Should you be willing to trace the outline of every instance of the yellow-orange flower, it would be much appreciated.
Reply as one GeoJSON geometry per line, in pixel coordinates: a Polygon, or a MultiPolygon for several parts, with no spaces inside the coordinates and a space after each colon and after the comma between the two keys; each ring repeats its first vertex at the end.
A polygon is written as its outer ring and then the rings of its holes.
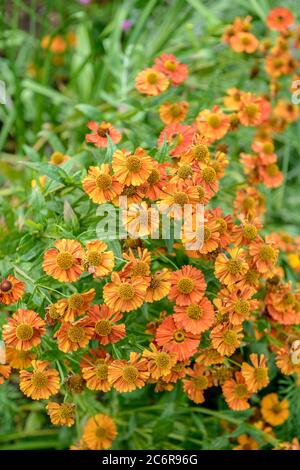
{"type": "Polygon", "coordinates": [[[289,415],[289,403],[287,399],[279,400],[277,393],[270,393],[262,398],[261,403],[261,412],[263,417],[266,422],[273,426],[277,426],[282,424],[288,419],[289,415]]]}
{"type": "Polygon", "coordinates": [[[146,182],[151,173],[153,169],[153,165],[152,158],[148,155],[146,151],[140,147],[138,147],[133,154],[125,151],[118,150],[114,152],[112,161],[112,165],[116,179],[122,184],[128,185],[138,186],[146,182]]]}
{"type": "Polygon", "coordinates": [[[95,296],[95,289],[92,288],[88,291],[84,293],[75,293],[71,295],[71,296],[67,298],[61,299],[55,304],[55,308],[58,314],[58,319],[65,321],[74,321],[76,317],[81,316],[86,312],[89,306],[93,300],[95,296]]]}
{"type": "Polygon", "coordinates": [[[111,278],[111,282],[104,286],[103,291],[104,300],[108,307],[113,311],[129,312],[138,308],[142,305],[145,299],[147,284],[144,279],[140,277],[128,278],[121,278],[117,272],[113,272],[111,278]]]}
{"type": "Polygon", "coordinates": [[[268,369],[266,365],[267,360],[265,356],[261,354],[260,359],[257,354],[250,354],[250,360],[253,365],[251,365],[246,362],[242,362],[241,372],[244,378],[249,391],[255,392],[268,385],[269,381],[268,373],[268,369]]]}
{"type": "Polygon", "coordinates": [[[60,404],[56,402],[50,402],[46,405],[47,413],[50,416],[51,424],[58,426],[65,426],[70,427],[74,424],[75,420],[75,403],[67,403],[67,402],[60,404]]]}
{"type": "Polygon", "coordinates": [[[64,352],[75,351],[81,348],[86,347],[92,337],[94,332],[92,327],[86,325],[85,318],[75,322],[64,321],[60,327],[54,335],[54,338],[57,338],[58,344],[59,349],[64,352]]]}
{"type": "Polygon", "coordinates": [[[100,277],[104,277],[111,273],[115,265],[114,254],[111,250],[107,250],[108,247],[107,244],[99,240],[94,240],[87,243],[86,244],[87,251],[84,260],[84,266],[86,270],[96,278],[100,277]]]}
{"type": "Polygon", "coordinates": [[[170,290],[171,286],[170,278],[171,272],[166,268],[163,269],[152,274],[151,275],[150,283],[147,289],[145,298],[145,302],[151,303],[162,299],[167,296],[170,290]]]}
{"type": "Polygon", "coordinates": [[[110,165],[102,163],[100,167],[91,166],[88,170],[88,175],[83,179],[82,184],[83,189],[94,203],[101,204],[110,201],[114,199],[122,193],[123,186],[117,179],[114,175],[111,175],[110,165]]]}
{"type": "Polygon", "coordinates": [[[20,281],[13,276],[8,274],[7,278],[2,279],[0,283],[0,304],[10,305],[20,300],[24,293],[25,287],[24,283],[20,281]]]}
{"type": "Polygon", "coordinates": [[[224,382],[222,389],[226,402],[231,409],[239,411],[247,409],[250,407],[248,400],[251,394],[248,389],[241,373],[236,371],[235,375],[235,379],[230,379],[224,382]]]}
{"type": "Polygon", "coordinates": [[[85,355],[81,363],[80,364],[82,372],[83,377],[86,382],[86,386],[91,390],[97,390],[105,392],[109,391],[111,389],[111,385],[108,380],[108,366],[112,363],[112,359],[110,355],[105,351],[99,348],[95,351],[89,351],[89,354],[85,355]]]}
{"type": "Polygon", "coordinates": [[[100,450],[107,449],[111,446],[112,442],[117,436],[117,429],[115,423],[112,418],[104,414],[97,414],[87,420],[83,430],[83,440],[84,442],[90,450],[100,450]]]}
{"type": "Polygon", "coordinates": [[[143,357],[147,359],[148,363],[148,367],[150,374],[151,378],[157,380],[170,374],[172,367],[177,363],[177,357],[175,353],[167,353],[167,352],[157,348],[154,343],[150,343],[150,351],[146,349],[143,352],[143,357]]]}
{"type": "Polygon", "coordinates": [[[160,104],[159,112],[161,120],[166,124],[178,123],[182,122],[185,118],[188,110],[188,103],[184,101],[180,102],[173,103],[171,102],[166,102],[161,105],[160,104]]]}
{"type": "Polygon", "coordinates": [[[249,268],[249,267],[246,261],[245,262],[246,254],[243,249],[235,248],[228,249],[229,258],[225,253],[220,253],[217,257],[215,263],[215,274],[222,284],[229,285],[233,284],[244,278],[249,268]]]}
{"type": "Polygon", "coordinates": [[[49,368],[49,363],[46,361],[33,360],[32,363],[33,371],[20,370],[20,388],[23,393],[34,400],[47,399],[58,392],[60,387],[60,382],[58,370],[49,368]]]}
{"type": "Polygon", "coordinates": [[[131,352],[129,361],[123,360],[116,360],[112,362],[109,366],[108,371],[108,378],[109,382],[117,391],[122,392],[131,392],[138,388],[144,387],[145,383],[149,377],[149,374],[147,360],[144,358],[140,358],[140,355],[134,352],[131,352]]]}
{"type": "Polygon", "coordinates": [[[20,350],[27,351],[40,344],[41,340],[41,336],[45,333],[45,322],[37,313],[31,310],[18,309],[3,327],[3,339],[6,345],[20,350]]]}
{"type": "Polygon", "coordinates": [[[62,239],[56,241],[54,244],[54,248],[47,250],[44,255],[43,268],[48,275],[62,282],[73,282],[79,279],[80,276],[83,271],[82,262],[84,255],[84,251],[80,243],[75,240],[62,239]]]}
{"type": "Polygon", "coordinates": [[[226,356],[231,356],[240,345],[241,340],[243,336],[242,331],[242,327],[239,325],[235,326],[226,323],[215,326],[211,332],[211,337],[212,345],[221,355],[226,356]]]}
{"type": "Polygon", "coordinates": [[[135,86],[137,90],[141,93],[146,94],[152,96],[157,96],[168,88],[169,84],[169,80],[164,73],[158,71],[153,68],[147,68],[137,74],[135,81],[135,86]]]}

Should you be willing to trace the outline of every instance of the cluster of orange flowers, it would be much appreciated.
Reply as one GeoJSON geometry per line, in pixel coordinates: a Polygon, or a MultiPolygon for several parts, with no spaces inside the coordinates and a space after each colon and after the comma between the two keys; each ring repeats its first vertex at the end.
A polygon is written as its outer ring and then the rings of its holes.
{"type": "MultiPolygon", "coordinates": [[[[267,356],[253,353],[244,361],[238,349],[264,337],[268,339],[269,350],[275,354],[277,366],[283,374],[300,374],[300,345],[296,342],[291,350],[290,346],[299,336],[297,327],[300,323],[300,294],[289,282],[285,282],[283,269],[278,265],[278,256],[287,256],[294,268],[299,269],[299,241],[284,233],[261,235],[266,201],[256,185],[263,184],[271,189],[281,184],[283,177],[276,163],[274,136],[299,117],[296,106],[280,100],[272,104],[270,96],[262,96],[236,89],[229,89],[224,99],[224,110],[217,106],[200,111],[193,123],[183,124],[188,112],[188,102],[166,102],[160,105],[159,114],[165,126],[158,138],[158,147],[168,144],[171,161],[158,162],[141,146],[132,152],[122,149],[114,150],[111,162],[90,167],[82,182],[83,190],[95,204],[110,203],[117,207],[120,195],[126,195],[129,203],[129,216],[134,219],[137,215],[136,203],[141,203],[148,209],[153,201],[160,207],[205,204],[204,241],[200,250],[186,250],[184,243],[193,241],[194,234],[185,233],[174,245],[174,253],[182,252],[191,262],[171,270],[160,265],[165,257],[163,245],[149,251],[142,240],[127,239],[123,241],[122,269],[115,270],[115,255],[102,240],[93,240],[83,245],[77,240],[58,240],[44,253],[43,269],[51,277],[63,283],[76,283],[84,272],[103,284],[103,302],[95,302],[95,288],[59,299],[47,307],[44,316],[31,310],[19,309],[9,318],[3,328],[3,337],[7,350],[7,364],[0,367],[3,380],[8,378],[12,368],[20,370],[20,388],[25,395],[34,399],[48,399],[59,392],[62,385],[71,393],[81,392],[84,387],[96,391],[130,392],[153,383],[156,391],[170,391],[180,379],[188,399],[198,404],[204,403],[207,388],[220,386],[229,409],[242,410],[249,408],[251,396],[269,384],[267,356]],[[231,214],[224,214],[220,207],[212,208],[207,204],[218,192],[220,182],[229,163],[225,144],[217,142],[229,133],[235,133],[243,126],[255,128],[251,154],[241,153],[241,160],[247,180],[237,191],[231,214]],[[146,325],[146,332],[150,337],[149,347],[139,352],[133,351],[128,358],[113,357],[105,348],[126,338],[125,316],[135,314],[145,304],[164,300],[159,316],[146,325]],[[47,362],[39,360],[39,346],[43,337],[50,335],[56,340],[58,349],[69,356],[81,350],[80,372],[73,372],[70,361],[66,359],[70,373],[62,384],[59,372],[47,362]],[[219,286],[217,292],[210,292],[210,278],[219,286]],[[263,329],[257,327],[260,319],[266,319],[263,329]],[[251,321],[253,335],[244,325],[251,321]]],[[[289,44],[299,45],[299,28],[290,29],[294,18],[282,8],[272,10],[267,19],[267,27],[280,31],[274,47],[267,47],[267,40],[259,42],[250,31],[250,18],[238,19],[226,31],[224,39],[234,51],[251,53],[257,50],[267,53],[266,70],[272,79],[272,91],[277,90],[279,76],[293,73],[298,65],[289,44]],[[270,72],[271,57],[275,66],[276,60],[288,61],[290,67],[280,67],[281,74],[270,72]]],[[[139,92],[153,96],[163,93],[169,85],[177,86],[188,77],[187,65],[180,63],[173,55],[163,54],[155,60],[155,65],[139,73],[136,79],[136,88],[139,92]]],[[[74,448],[102,449],[110,446],[117,433],[115,423],[109,416],[97,414],[86,421],[81,441],[74,448]]],[[[287,400],[279,401],[277,394],[272,393],[262,398],[260,417],[255,426],[267,432],[287,419],[289,412],[287,400]]],[[[99,148],[119,143],[123,135],[109,123],[104,121],[99,124],[91,122],[87,125],[92,132],[85,139],[99,148]]],[[[58,400],[47,403],[47,411],[53,424],[72,426],[75,419],[75,404],[58,400]]],[[[7,305],[18,301],[24,293],[24,284],[11,276],[0,283],[0,302],[7,305]]],[[[256,442],[247,435],[239,436],[237,448],[255,448],[256,442]]],[[[50,157],[53,164],[61,164],[66,158],[61,154],[50,157]]]]}

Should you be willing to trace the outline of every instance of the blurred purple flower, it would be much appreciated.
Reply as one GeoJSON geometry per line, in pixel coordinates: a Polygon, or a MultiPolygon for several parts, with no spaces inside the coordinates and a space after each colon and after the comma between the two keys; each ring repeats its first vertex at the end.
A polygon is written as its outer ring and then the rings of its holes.
{"type": "Polygon", "coordinates": [[[122,30],[127,31],[131,28],[132,24],[132,21],[128,19],[127,19],[123,21],[122,24],[122,30]]]}

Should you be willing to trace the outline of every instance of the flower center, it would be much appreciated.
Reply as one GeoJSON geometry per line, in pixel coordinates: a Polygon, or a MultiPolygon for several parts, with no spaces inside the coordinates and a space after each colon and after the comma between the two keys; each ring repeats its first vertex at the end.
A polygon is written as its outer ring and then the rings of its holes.
{"type": "Polygon", "coordinates": [[[70,253],[66,252],[62,252],[57,255],[56,262],[59,268],[64,270],[68,270],[69,269],[73,266],[73,261],[74,263],[73,257],[70,253]]]}
{"type": "Polygon", "coordinates": [[[244,398],[248,396],[248,392],[247,387],[243,384],[239,384],[235,387],[235,391],[234,392],[236,397],[240,398],[244,398]]]}
{"type": "Polygon", "coordinates": [[[243,228],[243,233],[244,237],[248,240],[252,240],[256,238],[257,234],[257,229],[254,225],[250,224],[245,224],[243,228]]]}
{"type": "Polygon", "coordinates": [[[57,165],[63,163],[64,159],[64,154],[62,152],[56,151],[51,156],[51,162],[57,165]]]}
{"type": "Polygon", "coordinates": [[[125,381],[129,383],[133,383],[137,380],[138,376],[138,369],[134,366],[128,365],[124,367],[122,376],[125,381]]]}
{"type": "Polygon", "coordinates": [[[249,37],[247,36],[243,36],[241,40],[242,44],[246,46],[250,44],[251,42],[249,37]]]}
{"type": "Polygon", "coordinates": [[[245,316],[249,313],[250,309],[250,307],[249,302],[248,302],[245,300],[238,300],[235,305],[235,312],[243,316],[245,316]]]}
{"type": "Polygon", "coordinates": [[[88,252],[87,259],[90,265],[95,266],[99,266],[102,262],[103,256],[101,253],[94,251],[88,252]]]}
{"type": "Polygon", "coordinates": [[[150,282],[150,287],[151,289],[155,289],[159,288],[159,287],[161,283],[161,282],[158,278],[154,277],[153,277],[150,282]]]}
{"type": "Polygon", "coordinates": [[[253,208],[255,204],[255,200],[254,198],[250,196],[251,197],[246,197],[243,202],[244,208],[247,210],[249,210],[253,208]]]}
{"type": "Polygon", "coordinates": [[[178,343],[182,343],[185,339],[185,333],[183,329],[179,329],[175,331],[174,331],[173,335],[173,339],[178,343]]]}
{"type": "Polygon", "coordinates": [[[257,271],[253,269],[249,269],[246,274],[245,280],[251,285],[255,285],[258,280],[258,276],[259,278],[257,271]]]}
{"type": "Polygon", "coordinates": [[[224,234],[227,230],[227,222],[222,218],[221,218],[217,220],[218,226],[219,224],[218,231],[220,234],[224,234]]]}
{"type": "Polygon", "coordinates": [[[262,247],[261,247],[259,251],[259,257],[264,261],[273,261],[275,258],[275,254],[274,249],[270,246],[266,245],[262,247]]]}
{"type": "Polygon", "coordinates": [[[192,168],[188,165],[182,165],[178,170],[177,174],[179,178],[185,179],[192,175],[193,173],[192,168]]]}
{"type": "Polygon", "coordinates": [[[207,121],[210,126],[215,129],[221,126],[221,121],[220,117],[216,114],[211,114],[208,118],[208,120],[207,121]]]}
{"type": "Polygon", "coordinates": [[[177,70],[177,65],[174,61],[170,60],[168,60],[164,62],[164,67],[169,71],[173,72],[177,70]]]}
{"type": "Polygon", "coordinates": [[[149,271],[150,271],[148,263],[147,263],[143,261],[137,261],[133,266],[131,270],[133,276],[140,276],[144,277],[149,275],[149,271]]]}
{"type": "Polygon", "coordinates": [[[262,367],[258,367],[255,371],[255,377],[257,380],[257,381],[261,382],[267,379],[268,374],[266,369],[262,367]]]}
{"type": "Polygon", "coordinates": [[[34,330],[32,326],[28,324],[21,324],[17,326],[16,331],[16,335],[19,340],[26,341],[30,340],[33,336],[34,332],[34,330]]]}
{"type": "Polygon", "coordinates": [[[216,171],[211,167],[207,167],[202,170],[201,175],[204,181],[208,183],[211,183],[215,181],[216,179],[216,171]]]}
{"type": "Polygon", "coordinates": [[[200,376],[194,377],[192,381],[194,385],[197,390],[204,390],[207,388],[208,384],[208,378],[202,375],[200,376]]]}
{"type": "Polygon", "coordinates": [[[112,325],[110,321],[108,320],[103,319],[98,321],[97,321],[95,325],[95,332],[100,336],[107,336],[111,333],[112,329],[112,325]]]}
{"type": "Polygon", "coordinates": [[[137,191],[136,187],[135,187],[131,185],[129,186],[124,188],[123,193],[122,191],[122,195],[125,195],[131,197],[129,196],[133,196],[136,195],[137,191]]]}
{"type": "Polygon", "coordinates": [[[187,277],[183,277],[178,281],[177,286],[178,291],[182,294],[189,294],[193,291],[194,287],[194,283],[193,280],[187,277]]]}
{"type": "Polygon", "coordinates": [[[13,285],[12,284],[9,280],[5,279],[4,278],[0,284],[0,291],[7,293],[8,292],[12,289],[13,285]]]}
{"type": "Polygon", "coordinates": [[[130,284],[126,283],[123,283],[119,288],[119,295],[121,299],[126,300],[130,300],[134,297],[135,293],[134,289],[133,288],[130,284]]]}
{"type": "Polygon", "coordinates": [[[169,108],[170,113],[173,117],[177,117],[180,116],[181,112],[181,106],[179,104],[175,103],[176,104],[171,105],[170,110],[169,108]]]}
{"type": "Polygon", "coordinates": [[[209,155],[209,150],[207,146],[203,144],[198,144],[193,147],[193,154],[195,158],[196,159],[200,161],[204,161],[208,159],[209,155]]]}
{"type": "Polygon", "coordinates": [[[128,170],[131,172],[136,173],[140,171],[142,167],[142,163],[140,159],[138,157],[134,156],[129,156],[127,159],[126,165],[128,170]]]}
{"type": "Polygon", "coordinates": [[[54,320],[58,319],[60,317],[60,313],[59,312],[54,304],[52,304],[47,308],[47,312],[50,318],[54,320]]]}
{"type": "Polygon", "coordinates": [[[197,320],[201,318],[203,314],[203,309],[197,305],[193,304],[192,304],[187,307],[187,314],[189,318],[193,320],[197,320]]]}
{"type": "Polygon", "coordinates": [[[245,111],[246,113],[249,117],[253,117],[258,113],[259,109],[258,105],[254,103],[251,103],[245,107],[245,111]]]}
{"type": "Polygon", "coordinates": [[[96,431],[95,432],[96,437],[100,439],[105,439],[107,437],[107,433],[108,433],[107,429],[103,427],[97,427],[96,431]]]}
{"type": "Polygon", "coordinates": [[[175,204],[179,204],[177,205],[183,206],[189,202],[189,199],[187,195],[183,192],[176,192],[173,197],[174,201],[175,204]]]}
{"type": "Polygon", "coordinates": [[[164,352],[160,352],[155,359],[156,366],[162,369],[165,369],[169,367],[170,363],[170,358],[168,354],[164,352]]]}
{"type": "Polygon", "coordinates": [[[266,166],[266,170],[267,174],[271,177],[275,176],[278,172],[278,166],[274,163],[272,164],[270,164],[266,166]]]}
{"type": "Polygon", "coordinates": [[[277,403],[273,405],[271,409],[271,411],[275,414],[279,414],[283,411],[282,410],[280,403],[277,403]]]}
{"type": "Polygon", "coordinates": [[[59,414],[61,418],[65,419],[72,418],[73,416],[74,406],[71,404],[64,403],[60,406],[59,410],[59,414]]]}
{"type": "Polygon", "coordinates": [[[37,371],[33,373],[32,378],[32,382],[33,386],[37,388],[41,388],[45,387],[48,383],[48,378],[43,372],[37,371]]]}
{"type": "Polygon", "coordinates": [[[82,306],[84,302],[83,298],[81,294],[73,294],[73,295],[69,297],[68,302],[69,307],[72,309],[80,309],[82,306]]]}
{"type": "Polygon", "coordinates": [[[205,196],[205,192],[204,188],[200,185],[198,185],[197,188],[198,194],[200,201],[203,200],[204,196],[205,196]]]}
{"type": "Polygon", "coordinates": [[[235,344],[236,344],[237,338],[236,332],[232,330],[226,330],[223,336],[224,343],[231,346],[235,344]]]}
{"type": "Polygon", "coordinates": [[[104,363],[104,360],[102,359],[103,362],[97,364],[96,367],[96,377],[101,380],[107,380],[108,376],[108,365],[104,363]]]}
{"type": "Polygon", "coordinates": [[[283,302],[288,305],[289,305],[293,304],[295,300],[295,296],[291,293],[288,293],[284,295],[283,302]]]}
{"type": "Polygon", "coordinates": [[[157,83],[158,76],[157,75],[155,72],[150,72],[147,77],[147,80],[150,85],[153,85],[157,83]]]}
{"type": "Polygon", "coordinates": [[[69,329],[67,333],[68,339],[72,342],[80,342],[84,339],[85,333],[84,327],[83,327],[76,325],[72,325],[69,329]]]}
{"type": "Polygon", "coordinates": [[[110,134],[110,131],[108,127],[104,125],[100,125],[102,126],[98,126],[97,132],[98,136],[103,138],[108,137],[106,136],[110,134]]]}
{"type": "Polygon", "coordinates": [[[157,169],[153,169],[150,174],[147,180],[150,185],[153,185],[160,181],[160,174],[158,170],[157,169]]]}
{"type": "Polygon", "coordinates": [[[271,142],[265,142],[263,145],[263,152],[267,154],[272,154],[274,151],[274,144],[271,142]]]}
{"type": "Polygon", "coordinates": [[[232,260],[229,261],[227,267],[229,273],[235,275],[240,273],[242,265],[241,261],[232,259],[232,260]]]}
{"type": "Polygon", "coordinates": [[[110,175],[106,174],[100,174],[96,179],[96,183],[97,187],[101,190],[106,190],[111,188],[112,184],[112,178],[110,175]]]}

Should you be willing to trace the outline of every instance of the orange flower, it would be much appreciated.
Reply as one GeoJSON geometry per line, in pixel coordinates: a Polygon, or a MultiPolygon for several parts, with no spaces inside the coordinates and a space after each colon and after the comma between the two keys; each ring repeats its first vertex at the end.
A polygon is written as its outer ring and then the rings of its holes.
{"type": "Polygon", "coordinates": [[[189,150],[190,146],[192,145],[195,134],[195,128],[191,126],[187,125],[183,125],[179,123],[174,123],[166,126],[161,132],[158,139],[157,143],[158,147],[161,147],[165,141],[173,147],[169,152],[172,157],[177,157],[189,150]]]}
{"type": "Polygon", "coordinates": [[[20,388],[23,393],[34,400],[47,399],[51,396],[56,394],[59,390],[60,386],[59,374],[57,370],[49,368],[49,362],[45,361],[34,360],[32,363],[33,370],[31,372],[24,370],[20,370],[20,388]]]}
{"type": "Polygon", "coordinates": [[[283,399],[282,401],[279,401],[277,393],[270,393],[262,398],[261,403],[261,412],[263,417],[266,422],[273,426],[277,426],[280,425],[288,419],[289,415],[289,403],[287,399],[283,399]]]}
{"type": "Polygon", "coordinates": [[[224,395],[226,402],[231,409],[234,410],[240,411],[248,409],[250,406],[248,402],[248,398],[249,398],[251,394],[248,390],[243,377],[240,372],[235,372],[235,379],[230,379],[225,382],[222,387],[222,391],[224,395]]]}
{"type": "Polygon", "coordinates": [[[198,192],[197,187],[190,183],[180,182],[176,183],[168,183],[164,188],[157,205],[162,213],[167,213],[168,217],[173,217],[176,219],[181,219],[184,215],[184,206],[188,204],[196,204],[199,200],[198,192]],[[169,211],[168,208],[172,208],[169,211]]]}
{"type": "Polygon", "coordinates": [[[193,369],[188,368],[187,374],[189,378],[182,380],[184,390],[190,400],[191,400],[197,404],[201,404],[205,401],[204,396],[204,390],[212,386],[212,382],[211,377],[203,365],[195,364],[193,369]]]}
{"type": "Polygon", "coordinates": [[[170,278],[171,272],[165,268],[152,274],[151,275],[150,283],[147,289],[145,298],[145,302],[152,303],[160,300],[167,296],[170,290],[171,286],[170,278]]]}
{"type": "Polygon", "coordinates": [[[124,276],[135,277],[142,277],[149,285],[150,281],[150,275],[151,259],[149,251],[146,249],[142,250],[139,246],[137,249],[137,256],[134,255],[133,250],[129,249],[128,253],[123,253],[123,258],[128,261],[128,262],[123,269],[122,272],[124,276]]]}
{"type": "Polygon", "coordinates": [[[113,272],[111,278],[112,282],[105,285],[103,291],[104,300],[108,307],[114,311],[128,312],[139,308],[143,303],[145,299],[147,284],[143,278],[139,277],[131,278],[132,279],[121,278],[117,272],[113,272]]]}
{"type": "Polygon", "coordinates": [[[0,304],[10,305],[16,302],[21,299],[24,293],[25,287],[24,283],[18,280],[12,275],[8,275],[8,278],[3,278],[0,284],[0,304]]]}
{"type": "Polygon", "coordinates": [[[56,151],[52,153],[50,157],[50,163],[51,163],[55,165],[59,166],[66,161],[67,161],[71,158],[70,157],[66,155],[59,151],[56,151]]]}
{"type": "Polygon", "coordinates": [[[246,320],[250,318],[251,314],[258,306],[258,302],[255,300],[250,300],[254,292],[252,288],[248,287],[244,287],[243,289],[238,289],[235,285],[228,288],[222,289],[219,293],[217,298],[214,299],[214,303],[220,312],[224,315],[228,315],[229,322],[234,325],[240,325],[246,320]]]}
{"type": "Polygon", "coordinates": [[[172,86],[177,86],[187,79],[188,73],[188,69],[187,65],[179,62],[175,56],[171,54],[167,54],[163,53],[159,57],[155,59],[155,68],[166,75],[170,79],[172,86]]]}
{"type": "Polygon", "coordinates": [[[270,11],[266,19],[266,23],[269,28],[272,29],[282,32],[285,32],[290,26],[294,24],[295,20],[295,19],[292,13],[289,9],[279,6],[281,7],[276,7],[271,10],[270,11]]]}
{"type": "Polygon", "coordinates": [[[119,392],[131,392],[139,388],[143,388],[146,382],[149,377],[149,374],[147,362],[144,358],[140,358],[140,355],[135,352],[131,352],[129,361],[123,360],[116,360],[111,363],[108,369],[108,379],[110,384],[119,392]]]}
{"type": "Polygon", "coordinates": [[[243,279],[249,268],[249,267],[245,260],[246,254],[244,250],[239,248],[231,248],[227,250],[230,257],[223,253],[220,253],[217,257],[215,263],[215,273],[216,277],[220,280],[220,282],[226,285],[230,285],[235,283],[243,279]]]}
{"type": "Polygon", "coordinates": [[[78,349],[86,347],[93,335],[93,328],[85,325],[85,318],[75,322],[63,322],[61,326],[54,335],[54,338],[57,338],[58,344],[59,349],[64,352],[77,351],[78,349]]]}
{"type": "Polygon", "coordinates": [[[65,426],[70,427],[74,424],[75,420],[75,403],[64,403],[60,404],[56,402],[49,402],[46,406],[47,413],[50,417],[51,423],[57,426],[65,426]]]}
{"type": "Polygon", "coordinates": [[[153,160],[153,168],[148,178],[146,183],[144,183],[146,186],[146,191],[144,196],[148,198],[152,201],[156,201],[160,196],[163,188],[167,179],[166,170],[167,164],[160,164],[153,160]]]}
{"type": "Polygon", "coordinates": [[[70,297],[59,300],[55,305],[55,308],[58,314],[58,318],[64,321],[74,321],[75,318],[84,314],[87,310],[90,304],[93,300],[95,296],[95,289],[92,288],[88,291],[84,293],[73,293],[70,297]]]}
{"type": "Polygon", "coordinates": [[[79,279],[80,276],[83,271],[82,262],[84,255],[84,250],[78,241],[63,239],[62,240],[58,240],[54,243],[54,247],[46,251],[44,255],[43,268],[48,275],[62,282],[73,282],[79,279]]]}
{"type": "Polygon", "coordinates": [[[247,451],[252,450],[257,450],[259,449],[259,445],[257,441],[253,438],[246,434],[243,434],[237,437],[237,439],[238,445],[232,448],[234,449],[231,450],[240,450],[238,451],[245,450],[247,451]]]}
{"type": "Polygon", "coordinates": [[[12,368],[17,369],[24,369],[28,368],[31,364],[32,360],[34,360],[36,356],[35,352],[30,351],[18,350],[14,348],[10,347],[6,347],[6,358],[7,362],[12,368]]]}
{"type": "Polygon", "coordinates": [[[231,356],[240,345],[241,339],[243,338],[242,329],[241,325],[234,326],[227,323],[222,323],[224,324],[219,324],[213,328],[210,335],[212,343],[213,348],[215,348],[221,355],[226,356],[231,356]]]}
{"type": "Polygon", "coordinates": [[[169,84],[169,80],[165,74],[158,71],[153,68],[147,68],[137,74],[135,81],[135,87],[140,93],[152,96],[157,96],[168,88],[169,84]]]}
{"type": "Polygon", "coordinates": [[[176,364],[177,360],[175,353],[170,354],[157,348],[154,343],[150,343],[150,347],[151,351],[145,349],[143,352],[143,356],[148,362],[148,369],[150,373],[151,378],[157,380],[163,377],[168,376],[171,372],[172,367],[176,364]]]}
{"type": "Polygon", "coordinates": [[[88,311],[87,315],[84,319],[84,324],[89,327],[93,328],[94,333],[94,337],[103,345],[112,344],[117,342],[121,340],[125,335],[125,324],[115,324],[124,317],[119,313],[112,313],[107,306],[103,304],[104,305],[93,305],[88,311]]]}
{"type": "Polygon", "coordinates": [[[3,327],[3,339],[6,345],[17,349],[18,350],[27,351],[40,344],[41,340],[41,336],[45,333],[45,322],[37,313],[31,310],[18,309],[3,327]]]}
{"type": "Polygon", "coordinates": [[[170,102],[166,102],[160,105],[159,110],[160,117],[162,121],[166,124],[180,123],[181,122],[185,119],[188,109],[189,105],[186,101],[182,101],[174,103],[170,102]]]}
{"type": "Polygon", "coordinates": [[[201,271],[191,266],[184,266],[179,270],[175,271],[171,273],[170,281],[172,286],[170,291],[168,297],[171,301],[175,301],[177,305],[181,306],[185,306],[198,303],[202,298],[204,294],[206,287],[206,283],[203,275],[201,271]]]}
{"type": "Polygon", "coordinates": [[[145,182],[150,175],[153,169],[153,163],[152,158],[148,155],[146,151],[140,147],[138,147],[133,154],[129,153],[124,150],[118,150],[114,152],[112,162],[112,166],[116,177],[119,182],[128,186],[131,185],[138,186],[145,182]]]}
{"type": "Polygon", "coordinates": [[[196,122],[199,132],[206,136],[207,140],[208,138],[210,142],[221,139],[228,131],[230,127],[230,121],[229,117],[222,112],[218,106],[213,106],[212,110],[206,109],[200,112],[196,118],[196,122]]]}
{"type": "Polygon", "coordinates": [[[67,43],[64,38],[61,35],[49,36],[43,36],[43,37],[41,41],[41,47],[44,49],[48,49],[53,53],[57,54],[61,54],[64,53],[67,47],[67,43]]]}
{"type": "Polygon", "coordinates": [[[196,351],[199,344],[200,339],[200,335],[196,335],[186,331],[175,322],[174,316],[170,316],[165,319],[157,329],[155,338],[158,345],[163,347],[164,350],[170,353],[176,353],[178,361],[184,361],[189,359],[196,351]]]}
{"type": "Polygon", "coordinates": [[[98,124],[94,121],[90,121],[87,125],[88,128],[93,131],[91,134],[87,134],[86,137],[87,142],[93,143],[97,147],[104,148],[108,146],[108,136],[111,140],[115,144],[119,143],[121,139],[121,134],[113,127],[111,123],[104,121],[98,124]]]}
{"type": "Polygon", "coordinates": [[[251,365],[245,362],[242,363],[241,372],[249,391],[252,392],[256,392],[262,388],[266,387],[268,385],[269,381],[268,373],[268,369],[266,365],[267,359],[264,355],[259,356],[256,354],[251,354],[250,357],[251,365]]]}
{"type": "Polygon", "coordinates": [[[231,37],[229,42],[230,46],[235,52],[240,53],[244,52],[249,54],[254,52],[258,49],[259,43],[259,42],[255,36],[251,33],[247,32],[238,32],[238,33],[231,37]]]}
{"type": "Polygon", "coordinates": [[[80,364],[82,372],[83,377],[86,382],[86,386],[91,390],[96,390],[104,392],[108,392],[111,388],[108,379],[108,366],[112,363],[112,359],[110,355],[105,351],[99,348],[95,351],[89,351],[89,355],[85,355],[81,363],[80,364]]]}
{"type": "Polygon", "coordinates": [[[261,240],[257,240],[252,242],[249,246],[249,252],[252,257],[253,262],[258,271],[266,277],[271,277],[275,272],[275,264],[277,260],[278,256],[279,250],[271,244],[265,243],[261,240]]]}
{"type": "Polygon", "coordinates": [[[238,117],[241,123],[245,126],[258,126],[268,119],[270,112],[270,103],[266,102],[262,97],[256,96],[251,93],[243,93],[241,97],[240,104],[240,109],[238,113],[238,117]]]}
{"type": "Polygon", "coordinates": [[[2,385],[9,376],[11,372],[11,366],[9,365],[5,365],[0,363],[0,385],[2,385]]]}
{"type": "Polygon", "coordinates": [[[203,348],[205,349],[200,349],[199,354],[200,355],[196,358],[196,362],[205,366],[208,366],[218,364],[222,364],[224,361],[224,357],[220,355],[220,353],[216,350],[212,348],[203,348]]]}
{"type": "Polygon", "coordinates": [[[209,329],[213,325],[215,318],[215,314],[213,306],[209,300],[205,296],[201,300],[196,303],[192,304],[192,303],[187,306],[181,307],[176,305],[174,308],[175,313],[173,317],[177,325],[181,327],[187,331],[195,334],[199,334],[209,329]]]}
{"type": "Polygon", "coordinates": [[[112,418],[104,414],[97,414],[87,420],[83,430],[83,440],[84,442],[90,450],[100,450],[107,449],[111,446],[112,442],[117,436],[117,431],[115,423],[112,418]]]}
{"type": "Polygon", "coordinates": [[[84,190],[92,200],[94,203],[101,204],[110,201],[114,199],[121,194],[123,189],[123,184],[119,183],[116,177],[110,174],[110,164],[101,164],[101,167],[90,167],[88,170],[88,175],[83,179],[82,184],[84,190]]]}
{"type": "Polygon", "coordinates": [[[283,181],[283,175],[281,171],[279,169],[277,164],[275,163],[270,163],[272,164],[264,165],[260,165],[258,169],[259,173],[259,175],[263,183],[269,188],[275,188],[281,185],[283,181]]]}
{"type": "Polygon", "coordinates": [[[94,240],[86,243],[87,252],[83,262],[84,262],[84,267],[91,275],[92,273],[94,278],[104,277],[111,273],[115,265],[114,258],[114,253],[111,251],[107,251],[107,244],[99,240],[94,240]]]}
{"type": "Polygon", "coordinates": [[[240,102],[242,94],[242,93],[243,92],[236,88],[231,88],[226,91],[227,95],[223,99],[225,107],[234,110],[238,110],[240,106],[240,102]]]}

